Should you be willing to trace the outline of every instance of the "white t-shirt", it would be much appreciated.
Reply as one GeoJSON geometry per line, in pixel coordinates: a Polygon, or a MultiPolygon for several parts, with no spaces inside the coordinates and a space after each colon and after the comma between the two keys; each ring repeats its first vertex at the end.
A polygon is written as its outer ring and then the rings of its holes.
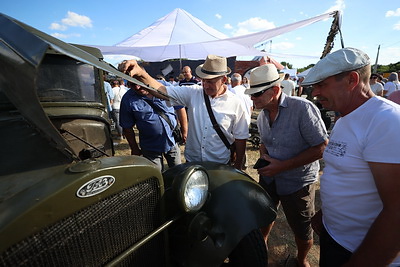
{"type": "Polygon", "coordinates": [[[387,92],[385,96],[388,96],[393,92],[397,90],[400,90],[400,84],[397,82],[386,82],[384,86],[384,90],[388,91],[387,92]]]}
{"type": "MultiPolygon", "coordinates": [[[[186,106],[188,114],[188,135],[185,147],[185,158],[189,161],[210,161],[222,163],[228,163],[230,159],[230,152],[227,148],[214,129],[211,122],[204,100],[202,87],[197,85],[190,86],[166,86],[168,94],[177,100],[171,100],[171,104],[186,106]]],[[[235,139],[248,139],[249,133],[244,107],[239,97],[227,89],[223,95],[213,98],[209,97],[212,110],[217,121],[220,126],[222,131],[227,138],[229,143],[233,143],[235,139]]]]}
{"type": "MultiPolygon", "coordinates": [[[[380,97],[373,97],[354,111],[338,120],[333,128],[328,145],[325,150],[323,157],[326,165],[321,180],[321,194],[323,218],[324,225],[332,238],[342,246],[352,252],[356,250],[363,240],[371,225],[383,208],[368,162],[400,163],[399,151],[400,145],[400,106],[390,101],[380,97]]],[[[393,262],[400,266],[400,256],[393,262]]]]}
{"type": "Polygon", "coordinates": [[[252,112],[253,102],[251,99],[250,95],[245,94],[244,91],[247,89],[242,85],[238,85],[231,89],[231,91],[239,97],[244,105],[246,113],[246,118],[248,122],[248,125],[250,125],[251,120],[251,116],[252,112]]]}
{"type": "Polygon", "coordinates": [[[286,95],[290,96],[294,95],[292,93],[296,86],[296,83],[294,81],[290,80],[284,80],[281,82],[281,86],[284,88],[282,90],[286,95]]]}
{"type": "Polygon", "coordinates": [[[113,110],[119,110],[120,108],[120,107],[122,96],[126,93],[126,89],[122,88],[118,86],[112,88],[114,95],[112,107],[113,110]]]}
{"type": "Polygon", "coordinates": [[[379,92],[383,90],[384,90],[383,85],[381,83],[377,82],[378,83],[372,84],[370,85],[371,89],[374,93],[375,94],[377,95],[378,93],[379,92]]]}

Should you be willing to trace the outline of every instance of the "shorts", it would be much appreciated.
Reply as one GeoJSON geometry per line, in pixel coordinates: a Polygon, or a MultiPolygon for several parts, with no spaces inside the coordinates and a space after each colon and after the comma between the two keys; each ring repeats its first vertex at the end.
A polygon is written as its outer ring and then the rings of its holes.
{"type": "Polygon", "coordinates": [[[278,195],[276,191],[276,187],[275,182],[268,184],[265,183],[261,177],[259,184],[267,191],[276,207],[278,207],[281,203],[288,223],[296,237],[302,240],[313,240],[313,231],[311,225],[311,219],[315,212],[315,192],[316,184],[310,184],[305,186],[299,190],[291,194],[287,195],[278,195]]]}

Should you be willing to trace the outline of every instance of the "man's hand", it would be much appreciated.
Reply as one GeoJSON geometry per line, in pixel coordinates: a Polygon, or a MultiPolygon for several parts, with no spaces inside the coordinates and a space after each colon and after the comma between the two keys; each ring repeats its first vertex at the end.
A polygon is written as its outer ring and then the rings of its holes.
{"type": "Polygon", "coordinates": [[[268,155],[266,154],[262,154],[261,157],[271,163],[267,166],[257,169],[258,173],[259,174],[263,176],[267,176],[271,177],[285,170],[284,166],[282,161],[272,158],[268,155]]]}
{"type": "Polygon", "coordinates": [[[136,76],[140,76],[142,69],[138,64],[136,60],[124,60],[118,65],[118,69],[122,72],[132,77],[136,76]]]}

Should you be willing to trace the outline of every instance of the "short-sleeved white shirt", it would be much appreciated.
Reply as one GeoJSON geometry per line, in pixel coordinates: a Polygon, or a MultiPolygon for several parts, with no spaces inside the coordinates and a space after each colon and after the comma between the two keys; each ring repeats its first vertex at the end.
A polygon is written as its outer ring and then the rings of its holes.
{"type": "MultiPolygon", "coordinates": [[[[187,107],[188,117],[188,135],[184,154],[187,161],[210,161],[222,163],[228,163],[230,158],[230,152],[213,128],[204,100],[203,91],[203,87],[196,85],[190,86],[167,86],[167,93],[177,100],[171,100],[172,105],[182,105],[187,107]]],[[[224,94],[214,98],[209,97],[212,109],[215,117],[225,135],[230,143],[233,143],[235,139],[247,139],[249,135],[248,126],[244,108],[239,97],[227,89],[224,94]]]]}
{"type": "MultiPolygon", "coordinates": [[[[352,252],[356,250],[363,240],[372,224],[383,208],[368,162],[400,163],[399,151],[400,143],[400,106],[388,100],[378,97],[373,97],[357,109],[337,121],[332,131],[328,145],[325,150],[323,158],[325,162],[324,172],[321,178],[321,193],[323,220],[325,227],[334,240],[342,246],[352,252]]],[[[395,266],[400,266],[400,257],[396,257],[395,266]]]]}

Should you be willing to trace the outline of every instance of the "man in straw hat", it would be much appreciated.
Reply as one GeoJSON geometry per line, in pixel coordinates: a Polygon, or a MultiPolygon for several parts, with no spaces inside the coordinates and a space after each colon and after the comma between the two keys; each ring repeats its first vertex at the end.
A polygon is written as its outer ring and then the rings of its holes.
{"type": "MultiPolygon", "coordinates": [[[[313,244],[313,238],[311,224],[311,219],[314,213],[315,184],[318,178],[319,166],[318,162],[328,141],[327,132],[318,109],[314,104],[304,98],[287,96],[281,89],[281,82],[284,76],[279,74],[273,63],[254,68],[250,73],[250,88],[244,92],[250,95],[257,109],[262,109],[257,119],[257,123],[261,141],[260,150],[260,156],[270,164],[257,170],[260,175],[260,183],[271,196],[277,207],[282,204],[288,222],[294,234],[297,247],[297,266],[309,266],[307,255],[313,244]]],[[[262,229],[266,242],[273,225],[272,223],[269,227],[262,229]]]]}
{"type": "MultiPolygon", "coordinates": [[[[233,163],[236,168],[241,169],[248,135],[248,127],[244,108],[239,98],[227,89],[225,83],[228,75],[231,71],[227,64],[226,58],[214,55],[209,55],[204,63],[196,68],[196,75],[202,79],[202,87],[198,85],[186,86],[164,86],[153,78],[133,60],[125,61],[120,64],[119,69],[126,73],[170,96],[172,105],[180,105],[188,107],[188,115],[189,121],[187,142],[185,148],[185,157],[187,161],[212,161],[226,164],[230,162],[230,158],[231,152],[221,139],[214,128],[208,113],[205,102],[206,97],[209,99],[213,113],[219,126],[226,137],[230,145],[235,142],[236,150],[236,159],[233,163]]],[[[159,94],[149,91],[157,97],[163,97],[159,94]]]]}
{"type": "Polygon", "coordinates": [[[331,53],[317,63],[307,75],[302,84],[314,86],[312,95],[318,99],[324,108],[340,112],[341,118],[336,122],[323,156],[325,163],[324,172],[321,178],[321,194],[322,208],[313,219],[313,227],[320,236],[320,266],[400,266],[400,175],[400,159],[399,155],[400,141],[400,106],[388,100],[374,95],[369,84],[371,69],[369,57],[363,52],[354,48],[344,48],[331,53]]]}

